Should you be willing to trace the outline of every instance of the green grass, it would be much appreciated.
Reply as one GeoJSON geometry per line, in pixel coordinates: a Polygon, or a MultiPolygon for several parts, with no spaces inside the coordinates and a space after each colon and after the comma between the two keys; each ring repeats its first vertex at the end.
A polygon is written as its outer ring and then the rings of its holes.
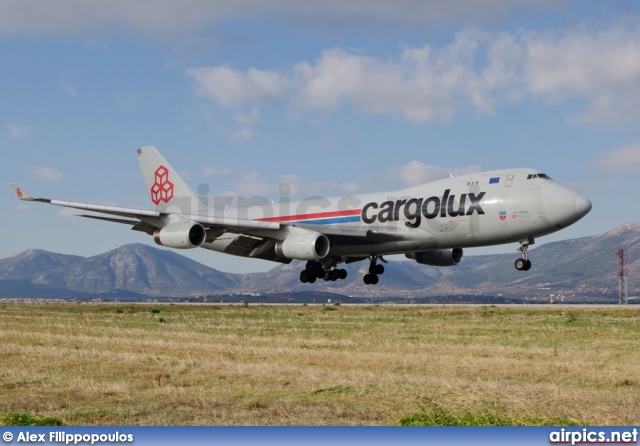
{"type": "Polygon", "coordinates": [[[640,424],[640,363],[636,360],[640,335],[640,308],[452,306],[400,306],[300,305],[296,306],[232,305],[154,305],[96,304],[7,304],[0,306],[0,423],[15,424],[21,419],[36,424],[52,419],[68,425],[557,425],[640,424]]]}
{"type": "Polygon", "coordinates": [[[0,425],[9,426],[63,426],[64,424],[60,419],[52,417],[48,417],[40,415],[34,415],[24,412],[20,413],[10,412],[0,413],[0,425]]]}
{"type": "Polygon", "coordinates": [[[510,413],[503,408],[489,405],[475,410],[452,411],[444,408],[435,402],[429,401],[419,413],[406,416],[397,421],[397,425],[404,426],[529,426],[533,425],[540,426],[555,426],[559,425],[570,426],[585,425],[577,421],[563,417],[543,417],[532,415],[523,415],[510,413]]]}

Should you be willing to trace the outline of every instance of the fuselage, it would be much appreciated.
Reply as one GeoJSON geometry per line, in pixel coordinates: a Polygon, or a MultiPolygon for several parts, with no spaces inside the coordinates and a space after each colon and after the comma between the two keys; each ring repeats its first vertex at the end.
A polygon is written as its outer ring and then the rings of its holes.
{"type": "MultiPolygon", "coordinates": [[[[592,203],[578,193],[555,182],[535,169],[511,169],[490,171],[444,179],[390,192],[327,198],[315,197],[292,203],[286,196],[277,203],[256,199],[252,205],[233,209],[208,209],[207,212],[221,216],[268,222],[288,223],[285,232],[295,227],[311,229],[332,227],[332,237],[348,237],[351,231],[371,230],[372,238],[388,236],[389,241],[379,240],[375,243],[358,242],[351,244],[338,243],[330,247],[329,256],[362,256],[417,252],[435,249],[474,247],[516,242],[525,239],[531,239],[552,233],[573,224],[589,212],[592,203]]],[[[202,246],[208,249],[226,252],[229,244],[236,237],[232,234],[223,234],[215,240],[202,246]]]]}

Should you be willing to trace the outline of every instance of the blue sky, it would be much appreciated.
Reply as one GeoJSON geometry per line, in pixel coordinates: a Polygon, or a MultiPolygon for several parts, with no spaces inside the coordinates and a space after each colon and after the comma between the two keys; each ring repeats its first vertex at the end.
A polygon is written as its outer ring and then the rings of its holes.
{"type": "MultiPolygon", "coordinates": [[[[293,196],[323,195],[330,196],[396,188],[475,169],[534,167],[592,199],[592,213],[571,227],[536,243],[597,234],[640,218],[636,197],[640,182],[640,4],[636,2],[528,1],[361,1],[293,2],[289,0],[224,2],[199,0],[86,2],[68,0],[46,3],[9,0],[0,3],[0,117],[1,177],[43,197],[151,208],[133,149],[154,144],[195,189],[207,184],[211,195],[266,196],[277,200],[279,184],[291,184],[293,196]]],[[[153,243],[151,238],[122,226],[73,217],[74,212],[50,206],[18,202],[7,187],[0,197],[4,221],[0,247],[0,258],[32,248],[89,256],[132,242],[153,243]]],[[[183,253],[207,265],[229,272],[265,271],[275,265],[265,261],[241,259],[201,250],[183,253]]],[[[467,255],[495,252],[515,252],[516,244],[497,248],[467,250],[467,255]]]]}

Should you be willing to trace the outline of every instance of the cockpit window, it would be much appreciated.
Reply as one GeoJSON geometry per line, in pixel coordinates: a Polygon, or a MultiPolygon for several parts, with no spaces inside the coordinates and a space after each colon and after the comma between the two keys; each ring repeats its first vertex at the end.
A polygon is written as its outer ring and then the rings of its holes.
{"type": "Polygon", "coordinates": [[[527,179],[539,178],[544,179],[551,180],[551,178],[547,175],[543,173],[539,173],[535,174],[529,174],[527,177],[527,179]]]}

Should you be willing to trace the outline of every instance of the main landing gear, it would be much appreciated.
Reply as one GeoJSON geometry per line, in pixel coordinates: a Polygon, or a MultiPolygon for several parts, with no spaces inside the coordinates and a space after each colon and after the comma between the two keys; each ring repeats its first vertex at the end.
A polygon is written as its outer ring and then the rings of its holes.
{"type": "MultiPolygon", "coordinates": [[[[379,280],[378,276],[384,273],[384,266],[381,264],[377,264],[378,256],[372,256],[370,259],[369,273],[363,277],[363,282],[368,285],[376,285],[379,280]]],[[[384,260],[380,256],[380,260],[384,262],[384,260]]]]}
{"type": "Polygon", "coordinates": [[[519,271],[528,271],[531,267],[531,262],[528,258],[528,246],[535,243],[535,240],[528,238],[529,239],[519,240],[520,246],[517,251],[521,252],[522,258],[515,261],[515,268],[519,271]]]}
{"type": "Polygon", "coordinates": [[[300,274],[300,281],[303,283],[313,283],[318,279],[322,279],[326,281],[335,281],[339,279],[345,279],[347,276],[347,272],[345,269],[329,268],[325,270],[321,262],[317,261],[308,261],[304,270],[300,274]]]}
{"type": "MultiPolygon", "coordinates": [[[[320,261],[307,261],[305,269],[300,272],[300,281],[303,283],[314,283],[317,279],[322,279],[326,281],[335,281],[339,279],[345,279],[347,276],[347,270],[336,268],[337,258],[324,264],[320,261]],[[326,270],[324,265],[327,265],[326,270]]],[[[377,263],[378,259],[382,262],[387,263],[381,256],[369,256],[370,263],[368,273],[363,278],[363,282],[368,285],[373,285],[377,284],[379,280],[378,276],[384,273],[385,269],[383,265],[377,263]]]]}

